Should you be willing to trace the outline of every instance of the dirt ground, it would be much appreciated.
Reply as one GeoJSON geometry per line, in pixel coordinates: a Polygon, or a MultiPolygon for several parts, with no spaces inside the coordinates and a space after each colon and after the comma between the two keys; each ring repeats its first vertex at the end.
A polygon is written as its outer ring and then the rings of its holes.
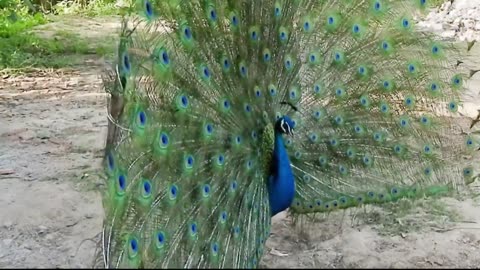
{"type": "MultiPolygon", "coordinates": [[[[91,267],[96,240],[101,228],[103,213],[100,195],[94,190],[100,181],[96,174],[99,170],[107,124],[105,99],[99,76],[104,65],[104,60],[86,56],[81,66],[63,70],[39,70],[17,75],[1,75],[0,94],[0,268],[11,267],[46,268],[91,267]]],[[[266,268],[288,267],[295,268],[391,267],[438,268],[454,267],[478,268],[480,264],[480,202],[473,199],[462,200],[448,198],[438,201],[429,200],[409,210],[399,217],[394,217],[376,209],[369,209],[366,213],[360,211],[318,217],[321,221],[305,224],[302,231],[291,226],[292,218],[281,215],[274,218],[272,232],[262,264],[266,268]]],[[[100,19],[89,21],[82,19],[79,27],[76,23],[54,23],[43,27],[38,30],[46,35],[55,29],[72,30],[79,34],[94,36],[98,32],[114,34],[118,25],[114,19],[100,19]]],[[[480,100],[468,97],[466,101],[465,113],[473,117],[480,105],[480,100]]],[[[478,80],[471,83],[472,96],[477,96],[480,84],[478,80]]],[[[478,45],[473,59],[480,56],[478,45]]]]}

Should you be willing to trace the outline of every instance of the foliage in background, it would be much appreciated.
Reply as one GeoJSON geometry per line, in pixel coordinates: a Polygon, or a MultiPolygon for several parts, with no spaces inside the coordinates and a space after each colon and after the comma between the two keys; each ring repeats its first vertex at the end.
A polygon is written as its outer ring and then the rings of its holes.
{"type": "Polygon", "coordinates": [[[22,32],[35,26],[41,24],[45,23],[47,21],[42,13],[35,13],[30,9],[28,5],[24,4],[21,0],[0,0],[0,38],[7,38],[22,32]]]}
{"type": "Polygon", "coordinates": [[[75,64],[75,60],[84,54],[93,54],[104,55],[110,53],[111,49],[105,47],[91,48],[89,42],[80,38],[76,33],[68,33],[60,31],[51,38],[41,38],[30,32],[35,26],[49,22],[50,17],[56,15],[74,14],[83,15],[99,15],[103,13],[108,13],[113,14],[119,11],[119,7],[113,7],[115,0],[97,0],[81,2],[50,0],[32,0],[0,0],[0,69],[21,69],[33,67],[59,68],[75,64]]]}
{"type": "MultiPolygon", "coordinates": [[[[99,45],[95,47],[91,47],[91,42],[82,39],[71,33],[58,31],[51,39],[45,39],[29,34],[20,34],[6,38],[0,38],[0,46],[3,50],[0,50],[0,69],[13,69],[13,70],[29,68],[59,68],[71,66],[78,64],[82,59],[82,55],[94,55],[103,56],[113,53],[113,47],[103,46],[99,45]]],[[[111,44],[115,44],[113,41],[111,44]]]]}
{"type": "Polygon", "coordinates": [[[111,15],[120,15],[124,12],[126,5],[123,0],[89,0],[91,1],[83,0],[64,0],[56,3],[51,7],[51,11],[55,14],[71,14],[88,16],[111,15]]]}

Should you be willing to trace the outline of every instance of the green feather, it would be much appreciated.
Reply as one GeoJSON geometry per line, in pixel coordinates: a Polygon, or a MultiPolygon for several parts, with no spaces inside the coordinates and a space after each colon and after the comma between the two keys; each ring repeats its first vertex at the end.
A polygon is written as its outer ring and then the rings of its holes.
{"type": "Polygon", "coordinates": [[[461,57],[453,47],[417,29],[412,16],[417,11],[426,11],[431,3],[419,0],[279,0],[257,1],[235,0],[137,0],[122,25],[116,60],[114,83],[105,87],[111,95],[108,142],[105,154],[105,188],[103,192],[104,222],[101,261],[110,268],[256,268],[261,259],[271,228],[271,210],[267,184],[274,166],[275,121],[286,115],[294,121],[294,136],[282,134],[295,182],[295,197],[289,211],[295,214],[338,211],[370,204],[382,204],[431,196],[444,196],[473,181],[477,175],[470,161],[462,157],[476,155],[480,142],[474,135],[460,136],[457,119],[468,72],[455,63],[461,57]],[[112,113],[119,106],[121,113],[112,113]]]}

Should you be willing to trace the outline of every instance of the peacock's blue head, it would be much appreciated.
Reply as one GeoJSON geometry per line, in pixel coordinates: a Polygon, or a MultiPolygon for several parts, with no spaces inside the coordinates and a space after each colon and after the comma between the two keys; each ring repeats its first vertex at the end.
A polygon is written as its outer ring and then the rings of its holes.
{"type": "Polygon", "coordinates": [[[282,133],[280,134],[294,135],[294,127],[295,125],[291,118],[287,116],[284,116],[280,118],[276,121],[275,128],[276,131],[282,133]]]}

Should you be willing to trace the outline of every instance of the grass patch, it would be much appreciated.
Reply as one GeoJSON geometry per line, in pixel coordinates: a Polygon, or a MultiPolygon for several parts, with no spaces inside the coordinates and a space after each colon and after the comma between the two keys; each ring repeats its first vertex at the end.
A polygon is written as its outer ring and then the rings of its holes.
{"type": "Polygon", "coordinates": [[[0,69],[5,69],[9,72],[17,70],[22,70],[32,68],[57,68],[68,67],[76,65],[83,61],[85,55],[96,55],[100,57],[113,55],[115,43],[112,38],[103,38],[103,42],[99,42],[95,40],[88,40],[70,31],[61,30],[55,31],[48,37],[41,37],[30,31],[33,27],[48,21],[46,17],[38,15],[27,19],[8,24],[8,27],[3,29],[0,35],[0,69]]]}
{"type": "Polygon", "coordinates": [[[64,32],[59,32],[51,39],[44,39],[28,33],[24,33],[11,36],[7,38],[0,38],[0,48],[3,48],[0,52],[0,69],[44,68],[58,68],[71,66],[77,64],[82,55],[95,54],[103,56],[113,53],[113,48],[101,46],[97,47],[89,47],[89,41],[80,38],[72,33],[64,32]]]}
{"type": "MultiPolygon", "coordinates": [[[[40,37],[31,31],[36,26],[48,23],[53,18],[58,16],[47,15],[42,13],[38,13],[32,14],[32,7],[29,7],[19,0],[0,0],[0,67],[3,71],[20,70],[31,68],[59,68],[72,66],[76,64],[87,55],[91,55],[106,56],[113,53],[113,49],[115,42],[95,42],[95,40],[86,40],[75,33],[61,30],[54,32],[54,34],[47,37],[40,37]]],[[[98,0],[88,2],[88,6],[82,9],[79,8],[76,14],[83,10],[88,14],[95,15],[103,13],[116,12],[120,9],[114,7],[110,0],[98,0]]],[[[65,5],[79,7],[78,2],[68,1],[64,1],[57,3],[60,12],[53,9],[51,13],[62,13],[61,5],[65,5]]],[[[36,10],[41,10],[37,6],[36,10]]],[[[68,19],[68,17],[61,19],[68,19]]]]}
{"type": "Polygon", "coordinates": [[[35,26],[43,24],[48,22],[45,16],[39,13],[32,15],[25,14],[20,17],[17,13],[13,12],[9,12],[8,10],[0,10],[0,38],[8,38],[16,35],[34,27],[35,26]]]}
{"type": "Polygon", "coordinates": [[[125,12],[126,7],[117,6],[116,1],[104,0],[93,0],[86,3],[87,4],[82,5],[77,2],[73,1],[62,1],[57,3],[53,8],[54,12],[57,14],[70,14],[86,16],[90,17],[99,16],[116,15],[120,15],[125,12]]]}

